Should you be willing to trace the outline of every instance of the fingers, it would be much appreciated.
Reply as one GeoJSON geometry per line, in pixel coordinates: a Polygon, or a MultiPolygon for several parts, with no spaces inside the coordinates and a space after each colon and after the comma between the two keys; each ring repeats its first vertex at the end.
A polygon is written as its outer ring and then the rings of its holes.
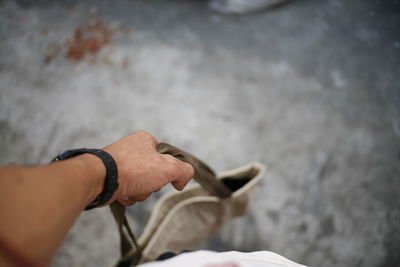
{"type": "Polygon", "coordinates": [[[181,191],[185,188],[185,186],[189,183],[190,179],[186,180],[178,180],[171,183],[176,190],[181,191]]]}
{"type": "Polygon", "coordinates": [[[182,190],[194,175],[194,171],[192,166],[177,159],[170,155],[163,155],[158,153],[156,148],[159,143],[157,139],[149,133],[142,131],[138,131],[104,148],[108,152],[112,155],[118,166],[120,188],[116,197],[122,205],[129,206],[141,201],[146,200],[152,192],[157,191],[170,182],[177,190],[182,190]]]}
{"type": "Polygon", "coordinates": [[[170,155],[162,155],[166,160],[168,163],[167,167],[166,167],[169,178],[169,182],[178,190],[181,191],[186,185],[193,177],[194,175],[194,171],[193,167],[189,164],[185,162],[179,160],[170,155]]]}

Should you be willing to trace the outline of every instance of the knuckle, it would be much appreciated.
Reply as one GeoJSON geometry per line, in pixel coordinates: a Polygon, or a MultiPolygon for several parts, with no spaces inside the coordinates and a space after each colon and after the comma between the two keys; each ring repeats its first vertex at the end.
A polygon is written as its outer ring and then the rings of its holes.
{"type": "Polygon", "coordinates": [[[141,130],[134,132],[134,135],[143,139],[146,140],[157,143],[157,139],[149,133],[145,131],[141,130]]]}
{"type": "Polygon", "coordinates": [[[138,136],[148,137],[151,136],[150,134],[142,130],[138,130],[140,131],[135,131],[134,134],[138,136]]]}
{"type": "Polygon", "coordinates": [[[168,165],[168,166],[173,164],[175,160],[176,159],[172,156],[168,154],[162,154],[161,156],[165,164],[168,165]]]}

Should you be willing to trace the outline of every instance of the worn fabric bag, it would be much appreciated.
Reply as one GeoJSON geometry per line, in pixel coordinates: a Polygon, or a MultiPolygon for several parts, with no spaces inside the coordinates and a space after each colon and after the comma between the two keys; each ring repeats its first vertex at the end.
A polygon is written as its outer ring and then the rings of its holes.
{"type": "Polygon", "coordinates": [[[172,192],[159,199],[143,232],[138,241],[134,237],[125,215],[125,207],[116,202],[110,205],[113,214],[118,226],[121,244],[121,257],[116,266],[129,266],[154,260],[160,255],[166,252],[173,252],[178,253],[184,250],[193,249],[220,229],[231,218],[244,215],[248,209],[250,199],[255,187],[259,182],[265,171],[265,166],[259,162],[249,164],[239,168],[216,175],[206,164],[189,154],[168,144],[162,143],[157,146],[158,153],[169,154],[183,161],[190,163],[195,169],[194,179],[202,186],[195,186],[181,192],[172,192]]]}

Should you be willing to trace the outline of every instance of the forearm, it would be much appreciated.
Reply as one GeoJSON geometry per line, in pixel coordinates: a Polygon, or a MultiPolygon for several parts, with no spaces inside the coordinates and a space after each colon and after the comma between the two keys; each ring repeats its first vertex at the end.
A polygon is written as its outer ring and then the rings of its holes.
{"type": "MultiPolygon", "coordinates": [[[[34,264],[40,266],[48,265],[60,244],[76,218],[83,209],[98,196],[102,190],[106,171],[102,161],[94,155],[85,154],[71,159],[42,166],[34,167],[0,167],[0,212],[1,216],[0,225],[0,266],[3,260],[7,260],[17,266],[14,255],[34,264]]],[[[193,176],[194,171],[191,166],[169,155],[161,155],[156,151],[157,140],[147,133],[140,131],[132,134],[102,149],[111,155],[115,161],[118,169],[118,187],[107,204],[117,201],[124,205],[131,205],[138,201],[142,201],[149,197],[152,193],[159,190],[166,184],[171,183],[177,189],[181,191],[193,176]]]]}
{"type": "Polygon", "coordinates": [[[87,154],[68,160],[38,167],[0,167],[0,213],[2,217],[0,227],[0,239],[11,249],[28,260],[41,266],[49,264],[52,257],[80,212],[101,192],[105,173],[105,169],[100,159],[92,155],[87,154]]]}

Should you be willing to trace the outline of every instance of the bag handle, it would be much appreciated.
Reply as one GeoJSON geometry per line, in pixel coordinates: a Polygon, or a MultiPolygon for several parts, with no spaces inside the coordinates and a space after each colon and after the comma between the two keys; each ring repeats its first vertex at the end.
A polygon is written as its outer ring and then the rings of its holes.
{"type": "Polygon", "coordinates": [[[193,167],[195,172],[193,177],[195,181],[199,183],[202,187],[212,195],[216,196],[220,198],[225,198],[229,197],[233,192],[220,181],[221,180],[216,179],[216,175],[214,171],[206,164],[197,158],[192,155],[173,146],[169,144],[165,143],[161,143],[157,145],[157,151],[162,154],[169,154],[182,161],[191,164],[193,167]]]}
{"type": "Polygon", "coordinates": [[[120,249],[121,257],[116,265],[118,267],[127,267],[132,264],[138,264],[142,256],[142,251],[131,229],[126,217],[126,207],[122,205],[117,201],[111,203],[110,206],[111,211],[116,222],[120,238],[120,249]],[[134,254],[133,251],[133,244],[136,249],[134,254]]]}
{"type": "MultiPolygon", "coordinates": [[[[164,154],[169,154],[182,161],[191,164],[194,169],[194,175],[193,179],[197,182],[207,191],[212,195],[222,198],[231,197],[232,191],[216,178],[215,172],[206,164],[194,156],[171,145],[166,143],[159,143],[156,148],[159,153],[164,154]]],[[[139,245],[130,227],[126,217],[126,207],[116,201],[110,205],[111,210],[118,227],[120,238],[120,245],[121,257],[116,266],[121,267],[127,267],[133,264],[138,264],[142,256],[142,249],[139,245]],[[136,251],[132,250],[135,245],[136,251]]]]}

